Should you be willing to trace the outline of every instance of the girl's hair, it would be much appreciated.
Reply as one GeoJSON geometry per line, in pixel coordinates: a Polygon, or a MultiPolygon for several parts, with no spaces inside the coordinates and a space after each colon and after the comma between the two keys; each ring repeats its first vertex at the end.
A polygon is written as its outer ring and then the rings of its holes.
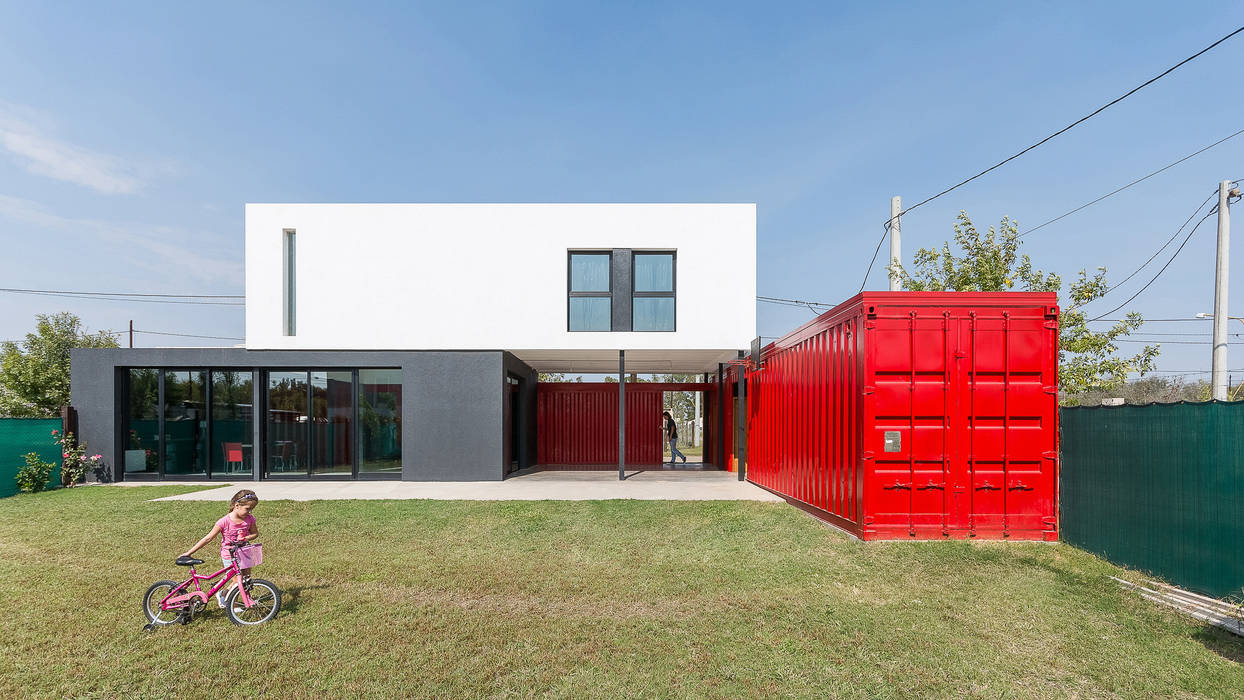
{"type": "Polygon", "coordinates": [[[668,410],[666,410],[662,412],[662,416],[665,417],[670,417],[672,420],[672,416],[668,410]]]}
{"type": "Polygon", "coordinates": [[[234,508],[239,502],[246,501],[252,501],[258,504],[258,498],[255,492],[249,489],[242,489],[234,494],[230,501],[230,509],[234,508]]]}

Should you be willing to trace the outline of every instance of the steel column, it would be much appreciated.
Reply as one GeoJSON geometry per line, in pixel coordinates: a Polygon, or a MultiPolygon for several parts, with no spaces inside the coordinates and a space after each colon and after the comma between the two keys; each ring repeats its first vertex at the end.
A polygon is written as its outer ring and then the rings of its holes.
{"type": "Polygon", "coordinates": [[[618,411],[618,470],[619,480],[625,480],[626,436],[626,413],[625,390],[625,350],[619,350],[619,372],[618,376],[619,388],[618,394],[619,398],[618,411]]]}

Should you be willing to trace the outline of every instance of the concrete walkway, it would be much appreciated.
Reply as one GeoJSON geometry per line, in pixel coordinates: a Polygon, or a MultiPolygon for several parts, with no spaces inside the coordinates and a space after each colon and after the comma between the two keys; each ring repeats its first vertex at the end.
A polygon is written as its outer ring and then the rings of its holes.
{"type": "MultiPolygon", "coordinates": [[[[619,480],[616,472],[569,472],[545,471],[516,476],[497,482],[327,481],[260,481],[240,481],[218,488],[156,499],[160,501],[184,500],[226,501],[240,488],[252,488],[262,500],[426,499],[441,500],[595,500],[618,499],[659,500],[739,500],[785,502],[780,498],[750,483],[739,482],[735,473],[715,471],[630,471],[624,481],[619,480]]],[[[123,485],[185,485],[204,482],[128,482],[123,485]]]]}

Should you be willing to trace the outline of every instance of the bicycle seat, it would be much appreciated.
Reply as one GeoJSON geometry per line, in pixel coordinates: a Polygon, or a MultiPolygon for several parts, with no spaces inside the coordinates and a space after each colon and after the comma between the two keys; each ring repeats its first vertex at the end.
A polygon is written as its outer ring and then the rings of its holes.
{"type": "Polygon", "coordinates": [[[179,566],[192,566],[204,563],[204,560],[185,556],[177,557],[175,564],[179,566]]]}

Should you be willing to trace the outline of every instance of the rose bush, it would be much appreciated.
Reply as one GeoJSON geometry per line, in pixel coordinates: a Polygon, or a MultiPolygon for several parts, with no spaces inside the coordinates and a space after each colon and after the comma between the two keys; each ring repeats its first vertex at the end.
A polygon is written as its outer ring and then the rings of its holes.
{"type": "Polygon", "coordinates": [[[87,449],[85,443],[78,442],[72,432],[67,432],[63,434],[58,430],[52,430],[51,434],[57,444],[61,447],[63,462],[61,474],[62,484],[72,486],[83,481],[86,473],[90,470],[100,466],[103,458],[101,454],[86,455],[87,449]]]}

